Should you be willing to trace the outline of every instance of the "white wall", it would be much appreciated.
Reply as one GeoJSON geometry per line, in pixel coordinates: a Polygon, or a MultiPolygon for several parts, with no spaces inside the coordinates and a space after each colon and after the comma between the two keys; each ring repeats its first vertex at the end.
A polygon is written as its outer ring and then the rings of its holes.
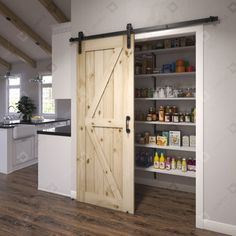
{"type": "Polygon", "coordinates": [[[221,24],[214,26],[210,25],[204,26],[204,137],[204,218],[212,221],[221,222],[227,224],[236,225],[236,173],[235,169],[236,165],[235,151],[236,129],[236,110],[233,103],[236,99],[236,91],[235,93],[236,82],[236,2],[232,0],[145,0],[119,0],[115,1],[105,0],[95,1],[97,0],[72,0],[72,21],[73,35],[77,36],[78,31],[82,31],[87,35],[120,30],[124,30],[127,23],[132,23],[135,28],[188,20],[208,17],[212,15],[218,15],[221,20],[221,24]]]}

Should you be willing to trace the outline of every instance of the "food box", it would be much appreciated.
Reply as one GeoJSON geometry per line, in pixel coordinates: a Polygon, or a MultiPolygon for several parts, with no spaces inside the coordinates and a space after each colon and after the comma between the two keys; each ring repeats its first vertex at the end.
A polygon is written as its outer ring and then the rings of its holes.
{"type": "Polygon", "coordinates": [[[156,136],[149,136],[149,144],[156,144],[156,136]]]}
{"type": "Polygon", "coordinates": [[[157,136],[157,145],[160,146],[167,146],[168,140],[166,136],[157,136]]]}
{"type": "Polygon", "coordinates": [[[182,146],[188,147],[189,145],[189,136],[183,136],[182,139],[182,146]]]}
{"type": "Polygon", "coordinates": [[[169,139],[169,131],[162,131],[162,135],[160,136],[163,136],[167,138],[167,145],[169,145],[169,141],[168,143],[169,139]]]}
{"type": "Polygon", "coordinates": [[[172,146],[180,146],[181,144],[181,132],[179,131],[169,131],[169,145],[172,146]]]}
{"type": "Polygon", "coordinates": [[[190,147],[195,147],[196,145],[196,136],[194,135],[190,135],[190,147]]]}

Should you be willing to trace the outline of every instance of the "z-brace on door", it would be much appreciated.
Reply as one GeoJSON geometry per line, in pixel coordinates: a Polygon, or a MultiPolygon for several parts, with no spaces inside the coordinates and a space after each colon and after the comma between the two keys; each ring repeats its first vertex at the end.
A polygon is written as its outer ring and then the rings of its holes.
{"type": "Polygon", "coordinates": [[[127,40],[126,36],[118,36],[114,37],[91,40],[86,40],[82,42],[82,52],[78,57],[78,68],[77,113],[78,119],[77,182],[77,198],[79,201],[117,210],[132,213],[134,212],[134,114],[134,105],[133,96],[134,82],[133,78],[134,62],[134,45],[132,36],[132,44],[130,49],[127,48],[127,40]]]}

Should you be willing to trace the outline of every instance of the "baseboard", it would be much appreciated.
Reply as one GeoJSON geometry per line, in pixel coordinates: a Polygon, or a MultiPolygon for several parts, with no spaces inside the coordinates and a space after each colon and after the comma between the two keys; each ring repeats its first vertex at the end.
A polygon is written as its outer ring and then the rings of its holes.
{"type": "Polygon", "coordinates": [[[204,222],[204,229],[220,233],[230,235],[232,236],[236,236],[236,225],[232,225],[218,222],[205,219],[204,222]]]}
{"type": "Polygon", "coordinates": [[[45,188],[38,187],[38,189],[39,191],[43,191],[49,193],[55,194],[67,197],[71,197],[70,194],[67,194],[55,191],[50,191],[47,189],[43,189],[45,188]]]}
{"type": "Polygon", "coordinates": [[[71,199],[76,199],[77,197],[77,192],[75,191],[71,191],[70,195],[71,199]]]}
{"type": "Polygon", "coordinates": [[[9,174],[18,170],[28,167],[32,165],[34,165],[38,163],[38,159],[34,159],[32,160],[31,160],[21,164],[13,166],[9,171],[7,174],[9,174]]]}

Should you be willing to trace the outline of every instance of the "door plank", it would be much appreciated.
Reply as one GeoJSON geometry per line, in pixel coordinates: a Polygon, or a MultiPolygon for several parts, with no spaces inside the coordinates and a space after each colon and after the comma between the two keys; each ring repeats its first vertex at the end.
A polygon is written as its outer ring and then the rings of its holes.
{"type": "MultiPolygon", "coordinates": [[[[123,168],[122,166],[123,172],[123,207],[128,212],[134,214],[134,158],[129,158],[134,156],[134,149],[129,146],[134,144],[134,132],[134,103],[124,102],[124,116],[130,116],[130,122],[129,122],[131,133],[127,134],[126,132],[123,132],[123,140],[128,140],[127,142],[123,142],[123,156],[125,163],[123,160],[123,168]]],[[[134,81],[133,77],[134,73],[134,61],[132,60],[133,56],[134,40],[130,40],[132,41],[131,49],[127,49],[126,38],[124,36],[124,54],[123,59],[124,63],[123,70],[123,82],[124,80],[123,89],[124,93],[127,98],[134,98],[134,81]]],[[[125,118],[124,120],[124,128],[125,126],[125,118]]],[[[133,39],[133,35],[132,38],[133,39]]]]}
{"type": "Polygon", "coordinates": [[[84,52],[78,56],[78,68],[79,66],[78,74],[77,89],[78,87],[77,94],[77,114],[79,110],[79,116],[77,116],[78,125],[77,142],[77,195],[77,199],[80,201],[84,202],[85,200],[84,196],[85,192],[85,172],[86,168],[85,167],[86,145],[85,141],[86,137],[85,130],[85,115],[86,117],[85,108],[85,54],[84,52]]]}
{"type": "MultiPolygon", "coordinates": [[[[103,79],[104,70],[103,55],[103,50],[98,50],[100,51],[95,51],[95,93],[97,93],[99,86],[99,85],[103,79]]],[[[96,175],[95,182],[95,191],[98,195],[102,195],[104,192],[105,187],[103,186],[105,185],[104,180],[104,173],[101,166],[96,153],[95,166],[95,177],[96,175]]],[[[94,115],[94,119],[87,119],[86,121],[86,125],[90,126],[94,126],[91,124],[95,121],[99,123],[100,119],[102,122],[103,112],[103,101],[101,100],[94,115]]],[[[103,147],[104,133],[102,128],[96,128],[95,131],[98,138],[103,149],[103,147]]],[[[96,124],[96,126],[100,126],[98,125],[96,124]]]]}
{"type": "Polygon", "coordinates": [[[111,77],[112,72],[118,60],[122,50],[122,48],[115,48],[113,52],[113,54],[111,58],[110,57],[110,62],[108,66],[107,65],[106,70],[103,75],[104,79],[99,86],[95,96],[92,104],[90,108],[89,106],[89,110],[87,114],[87,117],[93,117],[95,112],[97,108],[108,83],[111,77]]]}
{"type": "Polygon", "coordinates": [[[110,119],[105,119],[95,118],[97,119],[91,118],[86,118],[85,123],[86,126],[100,127],[109,128],[119,128],[119,129],[123,128],[123,122],[122,120],[110,119]]]}
{"type": "Polygon", "coordinates": [[[121,194],[118,187],[116,182],[111,171],[107,162],[107,160],[104,154],[103,150],[100,145],[99,141],[98,141],[95,133],[93,128],[88,126],[88,127],[89,132],[88,133],[95,147],[95,149],[98,155],[98,158],[106,176],[106,178],[114,195],[116,199],[120,200],[122,199],[121,194]]]}

